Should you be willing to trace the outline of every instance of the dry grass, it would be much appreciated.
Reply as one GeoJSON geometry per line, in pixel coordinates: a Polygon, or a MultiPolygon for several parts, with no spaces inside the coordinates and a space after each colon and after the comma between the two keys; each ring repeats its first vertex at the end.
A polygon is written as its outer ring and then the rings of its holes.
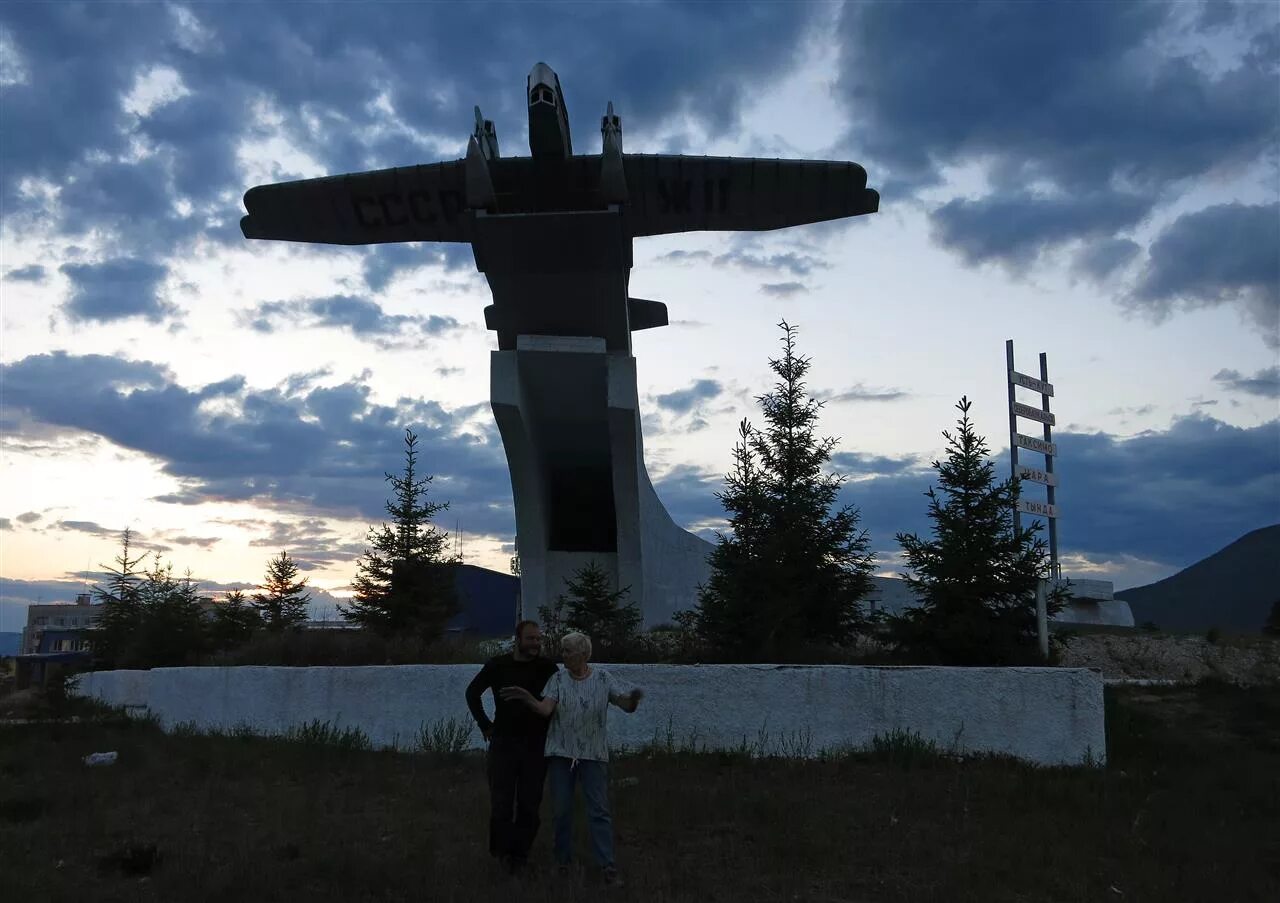
{"type": "MultiPolygon", "coordinates": [[[[0,869],[8,899],[192,901],[534,900],[753,901],[1240,901],[1276,899],[1280,884],[1280,690],[1210,686],[1108,693],[1109,766],[1104,769],[1040,769],[998,758],[960,762],[896,750],[817,761],[752,760],[733,754],[638,754],[614,762],[612,795],[625,888],[605,890],[590,868],[564,882],[544,873],[516,883],[497,873],[485,850],[486,794],[480,757],[410,755],[236,736],[164,735],[151,724],[121,720],[0,727],[0,869]],[[82,755],[118,749],[118,765],[88,769],[82,755]]],[[[534,846],[535,863],[550,863],[548,823],[534,846]]]]}

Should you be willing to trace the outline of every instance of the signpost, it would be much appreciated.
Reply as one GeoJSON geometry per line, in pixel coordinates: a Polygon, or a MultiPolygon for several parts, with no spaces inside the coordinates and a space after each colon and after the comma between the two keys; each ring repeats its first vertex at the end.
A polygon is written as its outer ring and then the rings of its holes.
{"type": "Polygon", "coordinates": [[[1054,459],[1058,454],[1058,447],[1052,440],[1052,428],[1056,423],[1056,416],[1050,412],[1050,398],[1054,396],[1054,388],[1048,377],[1047,354],[1039,354],[1040,374],[1039,379],[1016,371],[1013,340],[1006,340],[1006,359],[1008,380],[1011,474],[1023,480],[1045,485],[1047,496],[1045,503],[1021,497],[1014,511],[1015,527],[1020,529],[1022,513],[1046,518],[1048,522],[1051,575],[1056,580],[1060,578],[1057,537],[1057,520],[1061,513],[1056,503],[1056,487],[1060,484],[1054,472],[1054,459]],[[1019,449],[1044,455],[1044,469],[1019,464],[1019,449]],[[1018,417],[1039,423],[1042,427],[1043,439],[1018,432],[1018,417]],[[1039,407],[1019,403],[1016,392],[1020,388],[1039,394],[1041,403],[1039,407]]]}
{"type": "MultiPolygon", "coordinates": [[[[1054,472],[1054,459],[1058,453],[1057,445],[1052,441],[1052,429],[1057,419],[1050,411],[1050,398],[1054,396],[1054,387],[1049,381],[1046,353],[1039,354],[1040,375],[1038,379],[1016,371],[1013,340],[1006,340],[1006,355],[1009,409],[1011,474],[1022,480],[1041,484],[1046,487],[1047,498],[1045,502],[1020,497],[1013,513],[1015,530],[1021,528],[1021,513],[1044,518],[1048,521],[1051,577],[1056,585],[1061,577],[1057,543],[1057,520],[1061,513],[1056,503],[1056,490],[1058,479],[1054,472]],[[1018,430],[1018,417],[1042,424],[1043,439],[1022,434],[1018,430]],[[1044,455],[1044,469],[1019,464],[1019,449],[1044,455]],[[1041,403],[1038,408],[1017,401],[1018,388],[1039,394],[1041,403]]],[[[1048,657],[1047,602],[1047,581],[1041,580],[1038,584],[1036,596],[1037,628],[1041,654],[1048,657]]]]}

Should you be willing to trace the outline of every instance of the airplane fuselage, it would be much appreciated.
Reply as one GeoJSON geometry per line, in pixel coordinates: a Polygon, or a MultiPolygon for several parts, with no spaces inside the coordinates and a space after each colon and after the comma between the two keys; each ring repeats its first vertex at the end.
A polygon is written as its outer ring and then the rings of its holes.
{"type": "Polygon", "coordinates": [[[558,77],[550,67],[542,62],[535,64],[528,77],[527,90],[530,154],[536,159],[562,159],[572,156],[572,145],[567,112],[558,77]]]}

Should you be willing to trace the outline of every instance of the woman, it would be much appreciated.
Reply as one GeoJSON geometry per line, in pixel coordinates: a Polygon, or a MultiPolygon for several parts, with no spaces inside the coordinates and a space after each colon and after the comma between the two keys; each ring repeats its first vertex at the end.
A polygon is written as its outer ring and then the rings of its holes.
{"type": "Polygon", "coordinates": [[[614,678],[606,670],[588,666],[592,645],[587,635],[575,632],[565,635],[560,643],[565,667],[548,680],[540,701],[522,687],[506,687],[500,692],[503,699],[522,701],[540,715],[551,718],[545,748],[553,807],[554,853],[560,874],[567,874],[572,860],[573,791],[575,783],[581,783],[586,801],[592,847],[597,862],[603,869],[606,884],[619,885],[607,793],[608,779],[607,707],[611,703],[628,713],[634,712],[643,694],[638,688],[624,694],[614,678]]]}

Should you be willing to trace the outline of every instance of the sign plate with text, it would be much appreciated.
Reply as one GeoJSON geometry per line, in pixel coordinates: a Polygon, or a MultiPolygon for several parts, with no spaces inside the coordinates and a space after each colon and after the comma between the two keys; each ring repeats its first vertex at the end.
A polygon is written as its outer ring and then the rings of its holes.
{"type": "Polygon", "coordinates": [[[1056,417],[1052,413],[1020,403],[1014,401],[1013,406],[1013,411],[1017,416],[1047,424],[1051,426],[1056,425],[1056,417]]]}
{"type": "Polygon", "coordinates": [[[1020,479],[1055,487],[1059,485],[1057,475],[1038,468],[1029,467],[1020,465],[1018,474],[1020,479]]]}
{"type": "Polygon", "coordinates": [[[1038,392],[1043,395],[1054,396],[1054,388],[1052,384],[1021,373],[1010,369],[1009,374],[1010,381],[1016,385],[1034,391],[1038,392]]]}
{"type": "Polygon", "coordinates": [[[1053,456],[1058,454],[1056,443],[1049,442],[1019,433],[1015,434],[1015,442],[1017,446],[1033,451],[1053,456]]]}
{"type": "Polygon", "coordinates": [[[1059,506],[1031,500],[1019,499],[1017,503],[1017,509],[1022,513],[1053,518],[1059,517],[1059,506]]]}

